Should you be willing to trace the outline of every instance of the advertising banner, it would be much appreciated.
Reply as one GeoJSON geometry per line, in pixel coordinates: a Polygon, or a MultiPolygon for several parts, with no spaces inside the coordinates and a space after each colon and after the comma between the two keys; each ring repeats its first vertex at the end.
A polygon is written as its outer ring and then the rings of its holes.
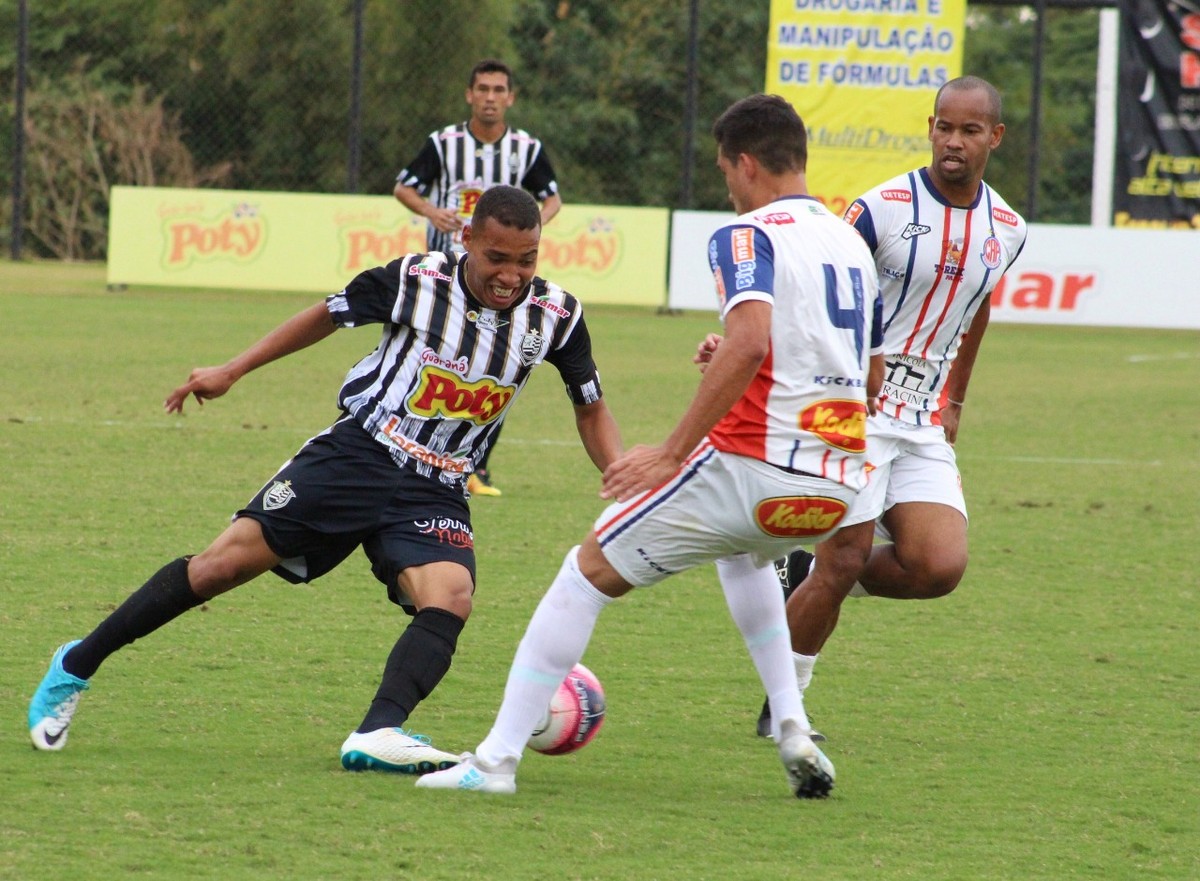
{"type": "Polygon", "coordinates": [[[840,215],[857,196],[877,184],[929,161],[928,121],[938,87],[961,73],[965,0],[772,0],[765,91],[783,96],[795,107],[809,128],[808,184],[811,192],[840,215]]]}
{"type": "MultiPolygon", "coordinates": [[[[1025,249],[992,294],[992,320],[998,322],[1185,329],[1200,329],[1200,298],[1195,295],[1196,280],[1200,278],[1200,253],[1194,232],[1038,224],[1031,224],[1025,249]]],[[[717,298],[705,251],[709,236],[734,215],[721,212],[678,211],[672,216],[669,306],[674,309],[717,310],[717,298]]]]}
{"type": "MultiPolygon", "coordinates": [[[[391,197],[129,187],[113,187],[110,203],[108,283],[298,291],[336,292],[360,271],[426,248],[425,223],[391,197]]],[[[665,302],[669,210],[568,204],[543,231],[538,272],[581,298],[584,302],[660,306],[665,302]]]]}
{"type": "Polygon", "coordinates": [[[1117,147],[1112,201],[1114,226],[1191,229],[1200,228],[1200,6],[1159,0],[1133,0],[1121,4],[1118,76],[1117,147]]]}

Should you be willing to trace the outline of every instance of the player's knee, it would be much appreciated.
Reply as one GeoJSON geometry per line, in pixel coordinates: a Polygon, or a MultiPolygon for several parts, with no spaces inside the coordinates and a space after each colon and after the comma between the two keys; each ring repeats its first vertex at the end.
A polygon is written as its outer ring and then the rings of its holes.
{"type": "Polygon", "coordinates": [[[917,598],[932,599],[943,597],[953,592],[960,582],[965,572],[966,562],[965,558],[961,560],[938,560],[928,561],[915,572],[911,585],[917,598]]]}

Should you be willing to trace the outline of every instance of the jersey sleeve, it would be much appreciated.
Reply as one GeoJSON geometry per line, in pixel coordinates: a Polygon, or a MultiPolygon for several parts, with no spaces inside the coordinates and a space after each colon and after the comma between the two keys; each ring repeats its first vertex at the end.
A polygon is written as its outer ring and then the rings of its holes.
{"type": "Polygon", "coordinates": [[[873,255],[878,248],[878,238],[874,221],[874,217],[867,202],[861,197],[853,202],[844,214],[844,219],[857,230],[868,246],[873,255]]]}
{"type": "Polygon", "coordinates": [[[416,189],[422,196],[427,195],[433,184],[441,173],[442,163],[435,141],[436,135],[431,135],[426,141],[415,159],[399,172],[396,179],[397,183],[416,189]]]}
{"type": "Polygon", "coordinates": [[[710,237],[708,255],[716,286],[722,319],[734,305],[745,300],[759,300],[774,302],[774,253],[772,244],[766,235],[754,226],[734,223],[720,229],[710,237]]]}
{"type": "Polygon", "coordinates": [[[326,298],[326,306],[336,326],[347,328],[376,323],[391,322],[400,289],[401,268],[404,262],[402,258],[391,262],[387,266],[374,268],[360,273],[341,291],[326,298]]]}
{"type": "Polygon", "coordinates": [[[558,192],[558,186],[554,170],[544,147],[539,143],[537,154],[521,181],[521,186],[532,194],[540,201],[544,201],[550,196],[558,192]]]}
{"type": "Polygon", "coordinates": [[[598,371],[593,358],[589,331],[581,314],[561,344],[547,354],[546,361],[554,365],[562,378],[569,398],[575,405],[584,405],[600,400],[602,393],[598,371]]]}

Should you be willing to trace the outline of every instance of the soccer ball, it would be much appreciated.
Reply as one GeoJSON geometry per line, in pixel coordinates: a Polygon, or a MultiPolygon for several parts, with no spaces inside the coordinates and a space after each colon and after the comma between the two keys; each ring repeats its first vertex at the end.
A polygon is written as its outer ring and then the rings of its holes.
{"type": "Polygon", "coordinates": [[[544,717],[535,730],[528,743],[530,748],[547,755],[561,755],[576,751],[589,743],[595,736],[604,720],[606,705],[603,689],[597,677],[582,664],[576,664],[558,687],[544,717]]]}

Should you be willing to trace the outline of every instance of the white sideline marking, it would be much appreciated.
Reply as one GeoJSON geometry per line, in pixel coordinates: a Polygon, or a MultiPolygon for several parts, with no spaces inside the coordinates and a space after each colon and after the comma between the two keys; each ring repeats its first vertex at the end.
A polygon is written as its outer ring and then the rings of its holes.
{"type": "Polygon", "coordinates": [[[1127,361],[1131,363],[1172,360],[1190,360],[1200,358],[1200,353],[1177,352],[1165,355],[1149,354],[1137,354],[1128,356],[1127,361]]]}
{"type": "Polygon", "coordinates": [[[1027,456],[968,456],[967,459],[979,459],[985,461],[1001,461],[1031,463],[1042,463],[1089,466],[1118,466],[1122,467],[1143,466],[1159,467],[1163,464],[1160,460],[1151,460],[1147,461],[1112,459],[1027,456]]]}

